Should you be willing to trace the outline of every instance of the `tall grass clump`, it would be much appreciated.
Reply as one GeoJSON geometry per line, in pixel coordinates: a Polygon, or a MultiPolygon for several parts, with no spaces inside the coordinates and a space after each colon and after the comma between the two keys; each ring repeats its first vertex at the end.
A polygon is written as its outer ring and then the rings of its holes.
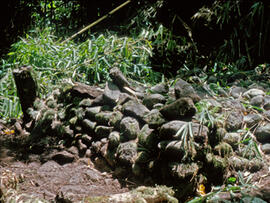
{"type": "Polygon", "coordinates": [[[121,69],[124,74],[129,78],[136,79],[144,83],[154,83],[160,81],[160,75],[152,71],[149,59],[152,53],[151,42],[141,35],[137,38],[127,37],[120,37],[112,33],[103,34],[90,36],[88,40],[80,43],[75,43],[74,41],[70,41],[63,43],[53,35],[52,30],[48,28],[44,30],[36,30],[31,32],[12,46],[6,60],[2,60],[0,71],[1,85],[1,92],[0,113],[1,117],[12,116],[19,116],[21,113],[15,114],[19,108],[18,100],[16,96],[16,90],[12,76],[12,70],[17,67],[24,65],[32,66],[35,74],[36,79],[39,85],[41,95],[46,95],[61,84],[62,80],[70,79],[74,81],[82,82],[88,84],[97,84],[105,82],[108,78],[109,72],[111,68],[116,66],[121,69]],[[12,109],[6,107],[12,105],[12,109]]]}

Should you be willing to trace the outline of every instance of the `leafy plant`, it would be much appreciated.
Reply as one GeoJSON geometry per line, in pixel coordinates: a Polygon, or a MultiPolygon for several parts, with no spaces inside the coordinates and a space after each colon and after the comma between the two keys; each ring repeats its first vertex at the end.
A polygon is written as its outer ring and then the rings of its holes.
{"type": "Polygon", "coordinates": [[[149,65],[149,58],[152,52],[151,42],[142,36],[138,38],[124,37],[118,37],[112,33],[102,34],[97,36],[93,35],[87,41],[77,44],[72,41],[65,43],[61,43],[55,36],[50,28],[43,30],[37,30],[33,31],[24,38],[12,45],[11,51],[8,54],[7,59],[2,61],[2,65],[0,79],[2,76],[1,91],[1,100],[0,107],[3,117],[10,116],[16,112],[20,116],[20,109],[18,105],[18,100],[16,96],[14,81],[12,79],[12,69],[26,64],[32,66],[38,83],[40,88],[40,93],[44,96],[60,85],[64,80],[69,79],[89,84],[96,84],[105,82],[109,76],[109,71],[112,67],[117,66],[122,70],[122,72],[130,78],[137,79],[146,83],[154,83],[159,81],[161,77],[159,73],[154,73],[149,65]],[[8,114],[6,106],[9,106],[9,112],[8,114]]]}

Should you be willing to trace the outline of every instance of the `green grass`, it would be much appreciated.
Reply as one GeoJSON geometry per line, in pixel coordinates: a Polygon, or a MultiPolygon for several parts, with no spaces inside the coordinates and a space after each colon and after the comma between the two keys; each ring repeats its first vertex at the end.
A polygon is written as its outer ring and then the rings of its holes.
{"type": "Polygon", "coordinates": [[[0,71],[1,84],[0,103],[0,113],[1,117],[17,117],[21,115],[18,100],[16,96],[16,90],[12,76],[13,69],[23,65],[28,65],[32,66],[39,86],[41,95],[46,95],[61,84],[65,79],[70,79],[88,84],[95,84],[104,83],[109,77],[109,70],[113,67],[117,66],[127,77],[138,80],[145,83],[155,83],[160,81],[161,75],[152,71],[149,58],[152,54],[152,49],[151,42],[147,40],[147,37],[144,32],[136,38],[126,36],[120,37],[112,33],[103,34],[90,36],[85,42],[77,43],[70,41],[63,43],[53,34],[52,29],[48,28],[44,30],[36,30],[32,31],[13,45],[5,60],[2,60],[0,71]]]}

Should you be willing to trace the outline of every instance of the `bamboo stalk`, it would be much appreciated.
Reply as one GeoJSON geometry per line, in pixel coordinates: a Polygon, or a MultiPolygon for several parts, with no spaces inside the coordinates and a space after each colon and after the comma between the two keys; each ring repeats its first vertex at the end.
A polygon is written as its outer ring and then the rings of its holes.
{"type": "Polygon", "coordinates": [[[131,0],[129,0],[125,2],[119,6],[112,10],[108,13],[92,23],[87,26],[79,31],[79,32],[76,33],[62,42],[62,43],[66,43],[66,42],[71,40],[75,38],[77,36],[81,34],[92,27],[99,23],[117,11],[125,6],[131,2],[131,0]]]}

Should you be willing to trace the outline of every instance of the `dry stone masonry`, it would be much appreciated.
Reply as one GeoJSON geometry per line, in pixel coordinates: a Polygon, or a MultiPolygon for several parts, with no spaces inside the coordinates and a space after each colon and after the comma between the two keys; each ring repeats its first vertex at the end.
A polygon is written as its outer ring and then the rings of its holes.
{"type": "Polygon", "coordinates": [[[239,87],[231,88],[230,97],[224,97],[215,100],[206,95],[202,96],[186,81],[179,79],[174,86],[173,95],[169,93],[170,89],[165,83],[161,83],[148,89],[133,87],[118,68],[113,68],[110,73],[111,80],[107,82],[104,90],[98,87],[77,83],[70,85],[63,84],[63,88],[56,90],[45,100],[36,99],[32,108],[27,109],[32,120],[29,124],[30,135],[28,141],[33,153],[42,153],[44,146],[51,142],[62,144],[70,150],[63,152],[58,152],[51,158],[61,164],[72,162],[79,156],[89,157],[97,161],[104,160],[117,177],[129,177],[150,184],[156,183],[169,185],[177,189],[177,197],[180,198],[194,193],[199,184],[205,184],[209,190],[212,185],[222,184],[227,177],[225,172],[229,169],[233,171],[244,170],[255,172],[263,168],[262,155],[258,141],[264,144],[262,148],[265,153],[270,153],[270,127],[269,112],[259,112],[252,106],[269,109],[269,97],[260,89],[246,89],[239,87]],[[138,89],[146,90],[139,92],[138,89]]]}

